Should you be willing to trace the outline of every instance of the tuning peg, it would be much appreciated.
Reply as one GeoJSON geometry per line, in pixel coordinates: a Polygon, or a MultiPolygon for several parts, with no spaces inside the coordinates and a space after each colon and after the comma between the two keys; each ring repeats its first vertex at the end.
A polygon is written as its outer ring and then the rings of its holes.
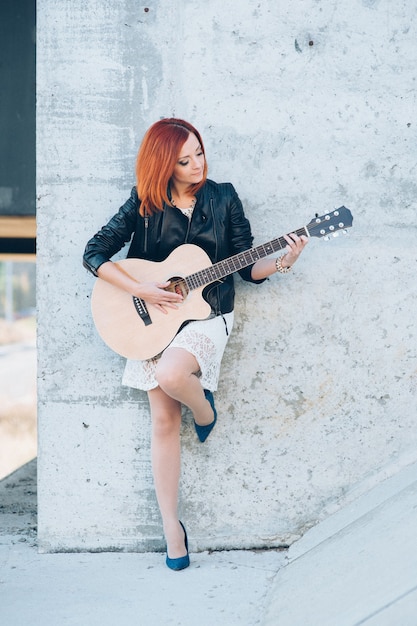
{"type": "Polygon", "coordinates": [[[336,232],[332,233],[333,237],[338,237],[339,233],[340,232],[336,232]]]}

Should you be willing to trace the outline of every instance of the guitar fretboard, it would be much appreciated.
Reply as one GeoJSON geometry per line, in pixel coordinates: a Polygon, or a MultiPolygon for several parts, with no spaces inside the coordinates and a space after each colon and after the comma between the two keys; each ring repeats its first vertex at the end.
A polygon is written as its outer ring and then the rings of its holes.
{"type": "MultiPolygon", "coordinates": [[[[284,237],[279,237],[266,243],[229,257],[212,265],[207,268],[194,273],[185,278],[187,286],[190,290],[206,285],[221,279],[254,263],[258,260],[266,257],[273,253],[283,249],[288,245],[284,237]]],[[[304,235],[309,236],[308,228],[304,227],[294,232],[299,236],[304,235]]]]}

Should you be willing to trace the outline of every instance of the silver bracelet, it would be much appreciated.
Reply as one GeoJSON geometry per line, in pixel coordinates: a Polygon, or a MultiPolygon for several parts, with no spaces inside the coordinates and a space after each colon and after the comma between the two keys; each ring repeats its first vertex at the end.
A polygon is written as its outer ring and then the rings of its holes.
{"type": "Polygon", "coordinates": [[[282,261],[285,255],[282,255],[275,260],[275,265],[277,272],[282,273],[287,273],[291,271],[292,267],[293,266],[283,267],[282,265],[282,261]]]}

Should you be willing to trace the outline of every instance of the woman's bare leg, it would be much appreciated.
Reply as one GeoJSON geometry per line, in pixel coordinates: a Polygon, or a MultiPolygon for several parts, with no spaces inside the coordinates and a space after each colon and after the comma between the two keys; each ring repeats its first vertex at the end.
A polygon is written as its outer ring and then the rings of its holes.
{"type": "Polygon", "coordinates": [[[152,443],[151,447],[154,482],[156,494],[162,518],[165,536],[167,543],[167,552],[170,558],[178,558],[186,554],[184,539],[184,533],[178,521],[178,495],[180,472],[180,442],[181,408],[180,403],[167,395],[160,387],[147,392],[150,404],[152,423],[152,443]]]}
{"type": "Polygon", "coordinates": [[[197,422],[201,425],[209,424],[214,420],[213,411],[210,404],[205,397],[204,392],[199,380],[195,374],[199,368],[195,357],[182,348],[167,348],[159,361],[156,373],[158,387],[148,391],[152,422],[152,461],[155,489],[162,518],[167,547],[168,556],[173,559],[186,555],[183,530],[178,521],[178,499],[181,451],[180,447],[181,403],[190,408],[197,422]]]}

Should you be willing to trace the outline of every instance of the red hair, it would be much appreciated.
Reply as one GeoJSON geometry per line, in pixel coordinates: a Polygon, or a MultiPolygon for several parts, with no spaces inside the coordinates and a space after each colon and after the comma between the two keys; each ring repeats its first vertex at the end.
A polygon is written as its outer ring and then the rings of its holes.
{"type": "MultiPolygon", "coordinates": [[[[181,119],[173,118],[165,118],[153,124],[146,133],[139,149],[136,164],[136,175],[138,196],[141,201],[140,213],[142,216],[163,210],[164,202],[169,203],[167,190],[182,147],[192,132],[200,143],[203,154],[205,155],[203,141],[198,131],[189,123],[181,119]]],[[[207,165],[205,160],[202,180],[197,184],[191,185],[189,191],[194,194],[198,191],[205,182],[207,177],[207,165]]]]}

